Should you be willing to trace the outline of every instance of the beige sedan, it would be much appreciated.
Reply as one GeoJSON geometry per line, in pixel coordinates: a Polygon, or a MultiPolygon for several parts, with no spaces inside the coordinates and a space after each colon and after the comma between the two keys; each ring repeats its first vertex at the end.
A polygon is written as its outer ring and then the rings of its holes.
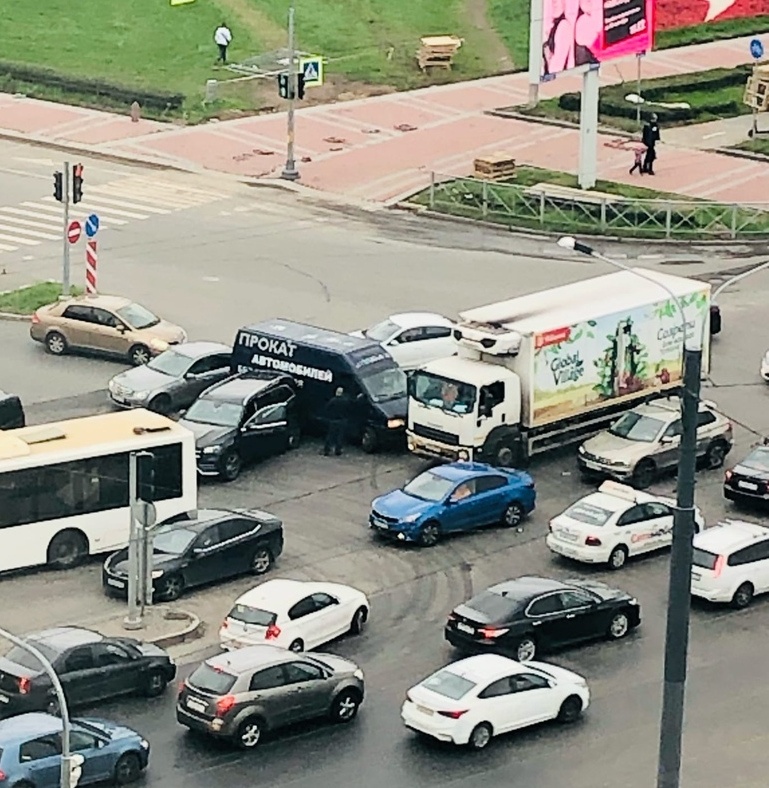
{"type": "Polygon", "coordinates": [[[33,340],[44,343],[48,352],[59,356],[71,350],[95,351],[128,359],[133,364],[137,366],[147,363],[152,357],[164,351],[171,345],[186,341],[186,334],[183,329],[159,318],[142,306],[125,298],[102,295],[86,295],[65,300],[39,308],[32,317],[30,335],[33,340]]]}

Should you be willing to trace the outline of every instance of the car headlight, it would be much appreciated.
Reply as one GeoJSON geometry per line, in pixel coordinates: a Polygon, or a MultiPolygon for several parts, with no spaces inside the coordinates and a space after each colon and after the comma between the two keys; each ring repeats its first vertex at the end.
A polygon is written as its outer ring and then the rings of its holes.
{"type": "Polygon", "coordinates": [[[156,570],[152,570],[152,579],[157,579],[163,576],[164,572],[164,570],[160,569],[156,570]]]}
{"type": "Polygon", "coordinates": [[[586,451],[583,445],[580,445],[578,449],[578,453],[581,454],[585,454],[586,452],[586,451]]]}
{"type": "Polygon", "coordinates": [[[146,739],[142,739],[140,742],[140,747],[145,750],[149,749],[150,745],[148,741],[146,739]]]}
{"type": "Polygon", "coordinates": [[[116,384],[114,380],[110,380],[108,383],[108,388],[110,392],[114,392],[115,388],[116,388],[116,384]]]}
{"type": "Polygon", "coordinates": [[[638,602],[636,598],[631,598],[628,604],[632,606],[637,606],[638,604],[638,602]]]}
{"type": "Polygon", "coordinates": [[[159,352],[162,352],[169,348],[169,343],[163,340],[157,339],[152,339],[149,343],[152,348],[153,349],[159,352]]]}
{"type": "Polygon", "coordinates": [[[145,391],[126,392],[127,395],[130,395],[137,399],[146,399],[150,392],[145,390],[145,391]]]}
{"type": "Polygon", "coordinates": [[[360,669],[356,669],[353,674],[354,677],[359,680],[362,681],[364,680],[364,674],[362,670],[360,669]]]}
{"type": "Polygon", "coordinates": [[[397,429],[405,426],[405,419],[389,419],[387,422],[387,427],[390,429],[397,429]]]}
{"type": "Polygon", "coordinates": [[[401,518],[402,523],[412,523],[416,521],[419,517],[419,513],[414,513],[401,518]]]}
{"type": "Polygon", "coordinates": [[[206,447],[202,450],[202,454],[219,454],[222,450],[222,446],[218,445],[206,447]]]}

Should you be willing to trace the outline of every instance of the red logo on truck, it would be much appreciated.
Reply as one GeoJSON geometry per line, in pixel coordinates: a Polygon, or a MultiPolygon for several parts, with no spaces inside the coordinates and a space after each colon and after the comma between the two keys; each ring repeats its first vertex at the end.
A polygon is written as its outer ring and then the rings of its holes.
{"type": "Polygon", "coordinates": [[[569,340],[571,333],[571,328],[569,326],[535,335],[535,349],[539,350],[544,347],[561,343],[569,340]]]}

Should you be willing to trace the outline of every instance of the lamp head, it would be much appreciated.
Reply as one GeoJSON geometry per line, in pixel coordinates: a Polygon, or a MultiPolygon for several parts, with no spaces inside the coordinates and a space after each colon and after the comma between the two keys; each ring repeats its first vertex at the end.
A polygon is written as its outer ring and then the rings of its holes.
{"type": "Polygon", "coordinates": [[[563,236],[558,239],[557,244],[562,248],[570,250],[575,250],[576,244],[576,239],[571,236],[563,236]]]}

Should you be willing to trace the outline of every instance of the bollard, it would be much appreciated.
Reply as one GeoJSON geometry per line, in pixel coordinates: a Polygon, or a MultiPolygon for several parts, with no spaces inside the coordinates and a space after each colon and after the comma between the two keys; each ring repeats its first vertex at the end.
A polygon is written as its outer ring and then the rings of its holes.
{"type": "Polygon", "coordinates": [[[206,81],[205,90],[205,103],[211,103],[217,100],[218,96],[218,81],[214,79],[210,79],[206,81]]]}
{"type": "Polygon", "coordinates": [[[130,113],[131,121],[135,123],[140,121],[141,115],[141,108],[138,102],[134,101],[130,107],[130,113]]]}

